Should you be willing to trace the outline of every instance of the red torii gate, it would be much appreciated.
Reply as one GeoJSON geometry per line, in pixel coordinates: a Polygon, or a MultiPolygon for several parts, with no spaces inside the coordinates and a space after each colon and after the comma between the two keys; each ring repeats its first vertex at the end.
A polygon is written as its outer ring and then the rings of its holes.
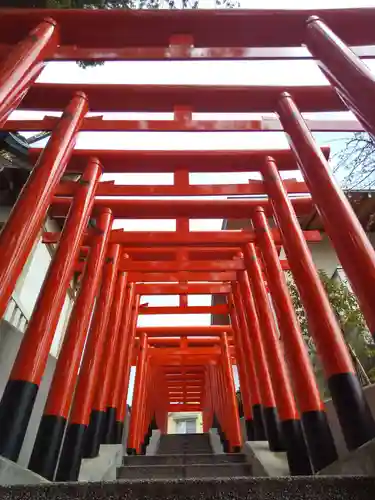
{"type": "MultiPolygon", "coordinates": [[[[375,117],[370,103],[375,97],[375,80],[358,56],[371,57],[371,50],[358,46],[374,44],[375,9],[306,11],[200,11],[190,12],[29,10],[3,9],[0,18],[0,124],[7,130],[53,130],[46,148],[30,152],[35,166],[0,236],[0,311],[2,315],[47,213],[65,221],[61,233],[44,235],[44,242],[59,242],[0,404],[0,454],[14,460],[18,457],[69,283],[75,271],[80,273],[80,287],[57,364],[29,467],[52,480],[62,445],[56,480],[77,479],[82,456],[96,456],[101,443],[121,442],[131,364],[137,366],[128,448],[130,453],[143,453],[155,425],[165,432],[168,411],[202,410],[205,430],[217,426],[226,451],[238,451],[242,445],[231,364],[237,363],[248,439],[267,439],[271,450],[286,449],[292,474],[307,474],[325,467],[338,457],[282,271],[290,268],[298,287],[348,448],[354,449],[375,436],[375,428],[338,325],[318,277],[306,241],[318,241],[316,233],[303,233],[296,217],[315,205],[354,289],[371,332],[375,332],[375,253],[347,200],[331,176],[328,164],[329,149],[317,146],[300,112],[352,110],[365,130],[375,134],[375,117]],[[265,59],[304,58],[314,56],[332,85],[325,87],[254,87],[42,84],[34,82],[48,60],[215,59],[265,59]],[[145,125],[146,130],[198,130],[202,122],[192,120],[192,112],[277,112],[292,150],[242,151],[123,151],[73,150],[79,130],[141,130],[141,123],[86,117],[87,111],[173,111],[176,120],[145,125]],[[179,312],[197,312],[186,305],[188,293],[221,293],[227,297],[226,305],[208,311],[230,314],[231,326],[208,328],[205,336],[200,329],[153,332],[137,328],[138,314],[160,312],[139,304],[142,294],[180,294],[179,312]],[[190,186],[188,172],[260,171],[261,172],[263,180],[243,186],[190,186]],[[98,181],[102,172],[174,172],[175,186],[120,186],[98,181]],[[111,230],[114,218],[177,218],[177,232],[137,234],[111,230]],[[188,218],[251,218],[254,230],[241,232],[189,233],[188,218]],[[251,199],[201,200],[118,200],[112,196],[209,196],[242,194],[259,196],[251,199]],[[64,110],[62,117],[37,121],[8,120],[10,113],[15,109],[64,110]],[[306,182],[282,181],[280,171],[300,169],[306,182]],[[62,179],[65,172],[78,174],[76,181],[62,179]],[[276,230],[269,227],[268,217],[276,219],[276,230]],[[288,259],[279,261],[281,245],[288,259]],[[298,47],[289,57],[284,48],[298,47]],[[306,44],[310,54],[303,51],[300,44],[306,44]],[[352,52],[342,40],[355,47],[352,52]]],[[[207,123],[207,130],[261,130],[260,123],[220,121],[207,123]]]]}

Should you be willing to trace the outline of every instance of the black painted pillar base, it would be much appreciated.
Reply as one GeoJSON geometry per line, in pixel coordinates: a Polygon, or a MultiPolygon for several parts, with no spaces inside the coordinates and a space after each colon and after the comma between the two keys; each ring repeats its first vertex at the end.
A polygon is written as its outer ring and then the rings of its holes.
{"type": "Polygon", "coordinates": [[[141,455],[146,455],[146,451],[147,445],[144,441],[141,445],[141,455]]]}
{"type": "Polygon", "coordinates": [[[83,458],[93,458],[98,456],[101,442],[102,442],[103,433],[103,429],[105,424],[106,418],[106,412],[98,410],[92,410],[90,417],[90,422],[86,432],[83,453],[83,458]]]}
{"type": "Polygon", "coordinates": [[[226,439],[224,435],[224,438],[222,440],[222,444],[224,452],[225,453],[230,453],[231,449],[230,451],[230,445],[229,440],[226,439]]]}
{"type": "Polygon", "coordinates": [[[286,449],[285,442],[282,431],[280,422],[277,411],[276,407],[264,407],[263,410],[264,422],[265,426],[266,438],[268,440],[269,446],[270,451],[285,451],[286,449]]]}
{"type": "Polygon", "coordinates": [[[124,428],[124,424],[122,421],[118,421],[118,419],[115,423],[115,428],[114,432],[115,438],[115,443],[113,444],[121,444],[122,442],[124,428]]]}
{"type": "Polygon", "coordinates": [[[240,453],[241,451],[241,447],[239,446],[235,446],[234,448],[233,446],[232,453],[240,453]]]}
{"type": "Polygon", "coordinates": [[[246,435],[248,441],[253,441],[255,440],[255,436],[254,425],[253,419],[245,419],[246,435]]]}
{"type": "Polygon", "coordinates": [[[145,440],[144,441],[147,447],[149,445],[153,430],[152,428],[152,424],[150,423],[148,430],[145,436],[145,440]]]}
{"type": "Polygon", "coordinates": [[[324,411],[310,411],[301,414],[301,420],[306,439],[311,460],[315,473],[334,462],[338,457],[332,434],[328,422],[326,414],[324,411]]]}
{"type": "Polygon", "coordinates": [[[69,424],[66,431],[64,442],[55,479],[57,481],[77,481],[78,479],[80,469],[86,430],[87,430],[87,426],[83,424],[69,424]]]}
{"type": "Polygon", "coordinates": [[[349,450],[355,449],[375,437],[375,423],[371,413],[359,382],[355,374],[351,373],[344,373],[331,376],[327,381],[328,385],[346,443],[349,450]]]}
{"type": "Polygon", "coordinates": [[[254,439],[258,441],[263,441],[267,440],[264,426],[263,415],[263,410],[262,406],[258,404],[259,405],[253,405],[252,409],[253,413],[254,427],[254,439]]]}
{"type": "Polygon", "coordinates": [[[9,380],[5,388],[0,404],[0,455],[16,462],[20,452],[39,387],[38,385],[30,382],[19,380],[9,380]]]}
{"type": "Polygon", "coordinates": [[[155,416],[154,415],[151,421],[151,430],[157,430],[158,428],[158,427],[155,416]]]}
{"type": "Polygon", "coordinates": [[[107,407],[106,412],[106,422],[104,427],[103,428],[103,442],[106,444],[116,444],[115,439],[115,433],[116,415],[117,409],[112,407],[107,407]]]}
{"type": "Polygon", "coordinates": [[[291,475],[311,475],[313,472],[309,457],[306,443],[304,437],[300,420],[287,420],[281,422],[283,433],[285,438],[287,458],[291,475]]]}
{"type": "Polygon", "coordinates": [[[127,454],[128,456],[132,456],[137,455],[136,449],[132,448],[127,448],[127,454]]]}
{"type": "Polygon", "coordinates": [[[221,426],[220,427],[220,423],[216,415],[217,414],[214,414],[213,419],[213,425],[212,423],[213,428],[215,428],[219,430],[219,429],[221,426]]]}
{"type": "Polygon", "coordinates": [[[49,480],[53,480],[59,456],[61,445],[64,435],[67,420],[63,417],[54,415],[43,415],[40,424],[30,460],[28,466],[29,469],[44,477],[49,480]]]}
{"type": "Polygon", "coordinates": [[[225,434],[222,430],[221,428],[222,427],[218,428],[218,433],[220,437],[220,439],[222,442],[225,441],[225,434]]]}

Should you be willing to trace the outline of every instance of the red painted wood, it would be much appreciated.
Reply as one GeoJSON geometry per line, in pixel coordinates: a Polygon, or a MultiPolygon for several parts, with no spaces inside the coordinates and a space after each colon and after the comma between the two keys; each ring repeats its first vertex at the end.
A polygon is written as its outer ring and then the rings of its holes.
{"type": "MultiPolygon", "coordinates": [[[[86,164],[88,157],[95,156],[100,160],[103,166],[103,171],[107,173],[138,172],[173,172],[183,167],[191,172],[224,172],[233,171],[248,172],[261,171],[266,156],[271,156],[275,159],[279,170],[298,170],[298,165],[290,149],[247,150],[183,151],[141,151],[131,150],[127,151],[105,150],[95,150],[75,149],[67,170],[81,172],[86,164]]],[[[29,152],[30,159],[33,163],[40,155],[42,148],[31,148],[29,152]]],[[[331,151],[329,147],[320,148],[327,159],[331,151]]]]}
{"type": "Polygon", "coordinates": [[[375,8],[364,9],[314,9],[310,10],[260,9],[239,10],[235,9],[217,10],[132,10],[106,10],[102,11],[88,10],[2,9],[0,21],[0,30],[2,34],[2,42],[14,44],[24,37],[26,33],[47,15],[55,19],[60,26],[62,46],[69,47],[74,51],[74,46],[96,49],[104,47],[111,49],[122,49],[126,47],[168,47],[171,41],[187,42],[186,35],[190,36],[196,47],[279,47],[298,47],[305,42],[305,22],[310,15],[320,16],[332,29],[350,45],[371,45],[374,41],[375,8]],[[184,35],[183,39],[176,39],[176,35],[184,35]]]}
{"type": "Polygon", "coordinates": [[[87,94],[89,99],[91,112],[173,112],[176,106],[182,104],[192,109],[196,112],[219,113],[270,113],[276,111],[279,96],[285,91],[290,92],[293,96],[300,110],[306,112],[341,111],[347,109],[331,87],[327,86],[277,86],[273,85],[265,86],[247,86],[175,85],[143,85],[121,84],[66,84],[38,83],[33,85],[23,100],[21,109],[50,111],[62,109],[74,91],[78,88],[87,94]]]}

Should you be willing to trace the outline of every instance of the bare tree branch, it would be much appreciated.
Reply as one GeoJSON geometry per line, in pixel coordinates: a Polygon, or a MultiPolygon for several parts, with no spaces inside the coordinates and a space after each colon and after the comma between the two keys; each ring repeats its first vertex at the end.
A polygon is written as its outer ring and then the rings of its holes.
{"type": "Polygon", "coordinates": [[[347,140],[344,147],[337,155],[337,164],[334,170],[335,174],[343,172],[344,176],[341,182],[343,188],[347,190],[356,189],[370,189],[375,187],[375,139],[365,132],[356,132],[347,140]]]}

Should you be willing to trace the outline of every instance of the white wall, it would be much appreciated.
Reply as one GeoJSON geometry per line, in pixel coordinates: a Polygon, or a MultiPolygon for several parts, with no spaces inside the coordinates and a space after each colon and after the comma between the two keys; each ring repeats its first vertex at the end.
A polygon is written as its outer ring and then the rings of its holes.
{"type": "Polygon", "coordinates": [[[325,271],[330,277],[334,274],[335,270],[341,265],[333,248],[330,241],[326,235],[323,235],[322,241],[318,243],[310,243],[309,246],[315,264],[317,269],[325,271]]]}
{"type": "MultiPolygon", "coordinates": [[[[19,278],[12,296],[26,318],[30,319],[52,258],[53,249],[42,243],[40,235],[32,250],[19,278]]],[[[70,290],[66,295],[64,303],[55,334],[50,353],[55,356],[58,354],[74,302],[72,293],[70,290]]],[[[59,229],[54,221],[47,219],[44,228],[47,231],[57,231],[59,229]]],[[[8,209],[0,207],[0,222],[5,221],[9,213],[8,209]]]]}
{"type": "MultiPolygon", "coordinates": [[[[47,364],[33,409],[21,451],[17,462],[21,465],[26,467],[30,458],[35,440],[40,421],[42,415],[56,363],[56,358],[50,355],[47,360],[47,364]]],[[[16,356],[22,339],[23,334],[8,323],[0,319],[0,399],[6,386],[16,356]]]]}
{"type": "MultiPolygon", "coordinates": [[[[317,243],[310,243],[309,246],[315,264],[317,268],[324,271],[331,277],[339,266],[341,268],[341,264],[331,243],[328,237],[324,234],[321,242],[317,243]]],[[[368,234],[369,239],[374,247],[375,245],[375,233],[373,232],[368,234]]]]}

